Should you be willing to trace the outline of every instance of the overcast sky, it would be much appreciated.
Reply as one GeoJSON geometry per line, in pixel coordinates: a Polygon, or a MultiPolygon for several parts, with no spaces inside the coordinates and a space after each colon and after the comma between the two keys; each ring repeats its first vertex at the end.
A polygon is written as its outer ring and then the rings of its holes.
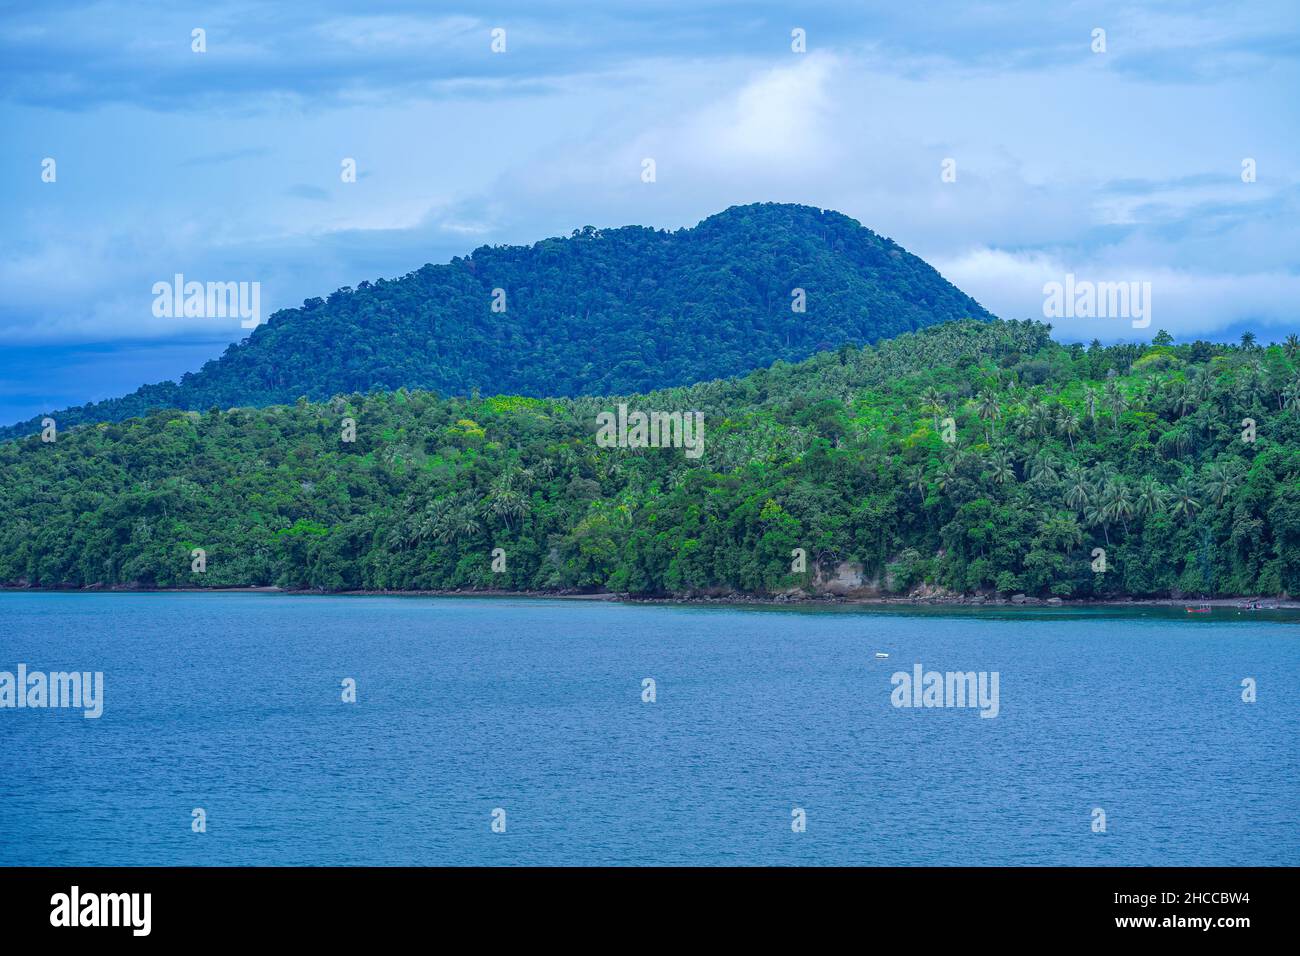
{"type": "Polygon", "coordinates": [[[154,318],[152,285],[179,272],[194,280],[261,282],[263,314],[365,279],[398,276],[488,243],[528,243],[586,225],[684,227],[735,203],[787,200],[836,209],[904,245],[1003,318],[1043,317],[1043,283],[1065,277],[1152,282],[1152,326],[1136,331],[1127,320],[1056,320],[1062,340],[1136,339],[1166,328],[1178,337],[1234,338],[1246,328],[1269,340],[1300,329],[1300,10],[1294,0],[1271,3],[942,3],[655,2],[342,3],[318,0],[295,9],[245,3],[159,4],[162,13],[120,3],[4,4],[0,9],[0,335],[0,421],[109,396],[192,369],[247,333],[236,320],[154,318]],[[356,159],[357,182],[340,181],[342,159],[356,159]],[[791,51],[792,29],[806,30],[807,53],[791,51]],[[641,182],[643,158],[656,160],[656,183],[641,182]],[[492,52],[492,29],[505,29],[505,53],[492,52]],[[193,29],[206,30],[206,53],[192,51],[193,29]],[[940,179],[946,158],[956,160],[956,182],[940,179]],[[44,159],[55,159],[56,181],[42,182],[44,159]],[[1242,182],[1244,159],[1254,160],[1256,182],[1242,182]],[[1093,52],[1095,29],[1105,30],[1105,52],[1093,52]]]}

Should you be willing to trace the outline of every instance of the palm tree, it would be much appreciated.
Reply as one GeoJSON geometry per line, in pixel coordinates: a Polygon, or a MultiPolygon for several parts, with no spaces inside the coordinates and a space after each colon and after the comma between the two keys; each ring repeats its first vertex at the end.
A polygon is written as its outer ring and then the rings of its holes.
{"type": "Polygon", "coordinates": [[[1136,493],[1135,511],[1138,516],[1148,516],[1163,511],[1168,500],[1168,494],[1160,483],[1152,476],[1148,475],[1142,478],[1138,485],[1136,493]]]}
{"type": "Polygon", "coordinates": [[[1100,490],[1106,488],[1117,480],[1117,473],[1114,465],[1107,461],[1100,461],[1091,470],[1092,480],[1095,486],[1100,490]]]}
{"type": "Polygon", "coordinates": [[[1174,515],[1190,520],[1201,506],[1199,501],[1195,496],[1194,486],[1190,478],[1183,476],[1173,485],[1171,497],[1171,510],[1174,515]]]}
{"type": "Polygon", "coordinates": [[[1027,470],[1033,482],[1040,483],[1048,483],[1056,481],[1059,477],[1056,468],[1059,463],[1055,456],[1046,450],[1041,450],[1029,460],[1027,470]]]}
{"type": "Polygon", "coordinates": [[[936,474],[936,486],[942,492],[947,492],[957,480],[957,471],[955,462],[949,459],[940,466],[936,474]]]}
{"type": "Polygon", "coordinates": [[[530,476],[522,472],[511,470],[505,470],[492,483],[489,496],[484,506],[486,512],[502,519],[509,530],[515,530],[514,522],[529,512],[529,501],[515,485],[526,486],[530,476]]]}
{"type": "Polygon", "coordinates": [[[1018,437],[1027,441],[1033,438],[1035,434],[1036,426],[1035,422],[1031,414],[1023,414],[1016,417],[1013,429],[1018,437]]]}
{"type": "Polygon", "coordinates": [[[487,502],[487,512],[502,519],[508,529],[514,531],[514,521],[522,516],[528,509],[527,501],[518,492],[511,488],[494,488],[493,492],[487,502]]]}
{"type": "Polygon", "coordinates": [[[465,506],[456,513],[455,520],[455,537],[463,537],[468,538],[477,535],[481,529],[481,525],[477,520],[472,506],[465,506]]]}
{"type": "Polygon", "coordinates": [[[1052,423],[1052,414],[1050,409],[1045,405],[1036,405],[1030,414],[1034,435],[1037,437],[1044,437],[1048,435],[1051,429],[1052,423]]]}
{"type": "Polygon", "coordinates": [[[1074,465],[1067,469],[1065,477],[1065,504],[1074,511],[1082,513],[1090,503],[1094,494],[1094,489],[1083,468],[1074,465]]]}
{"type": "Polygon", "coordinates": [[[933,422],[935,433],[939,431],[939,419],[944,410],[943,397],[936,388],[930,386],[923,391],[921,397],[922,409],[931,413],[933,417],[933,422]]]}
{"type": "Polygon", "coordinates": [[[1284,351],[1288,358],[1294,361],[1300,352],[1300,337],[1293,333],[1288,335],[1284,341],[1283,346],[1284,351]]]}
{"type": "Polygon", "coordinates": [[[1262,363],[1256,359],[1247,365],[1240,376],[1238,383],[1239,401],[1247,408],[1252,408],[1266,391],[1264,382],[1265,372],[1262,363]]]}
{"type": "Polygon", "coordinates": [[[1109,484],[1103,493],[1103,511],[1107,513],[1111,520],[1119,519],[1123,526],[1126,534],[1128,533],[1127,518],[1134,514],[1134,505],[1127,486],[1124,482],[1114,481],[1109,484]]]}
{"type": "Polygon", "coordinates": [[[1001,416],[1001,408],[996,394],[986,388],[977,399],[977,416],[986,423],[986,439],[991,443],[991,422],[1001,416]]]}
{"type": "Polygon", "coordinates": [[[1077,414],[1068,408],[1062,407],[1057,415],[1057,427],[1060,433],[1067,437],[1072,453],[1075,449],[1074,439],[1080,429],[1080,420],[1077,414]]]}
{"type": "Polygon", "coordinates": [[[915,465],[909,473],[907,483],[909,488],[917,493],[918,499],[923,503],[925,499],[926,495],[927,486],[924,467],[921,465],[915,465]]]}
{"type": "Polygon", "coordinates": [[[473,495],[462,493],[438,500],[429,505],[413,533],[408,538],[409,545],[431,539],[441,544],[447,544],[462,538],[475,536],[482,528],[476,518],[473,495]]]}
{"type": "Polygon", "coordinates": [[[1099,403],[1099,395],[1096,389],[1090,386],[1086,386],[1084,393],[1084,399],[1087,417],[1092,425],[1094,437],[1096,437],[1097,431],[1097,411],[1099,403]]]}
{"type": "Polygon", "coordinates": [[[1004,452],[998,452],[991,456],[989,463],[990,469],[990,477],[997,485],[1015,481],[1015,473],[1009,456],[1004,452]]]}
{"type": "Polygon", "coordinates": [[[1106,509],[1096,504],[1088,504],[1085,508],[1083,514],[1085,523],[1090,527],[1102,527],[1107,546],[1110,546],[1108,531],[1109,523],[1109,516],[1106,509]]]}
{"type": "Polygon", "coordinates": [[[1205,490],[1209,497],[1213,499],[1216,506],[1221,507],[1224,501],[1235,491],[1237,483],[1237,474],[1223,462],[1215,462],[1207,469],[1205,481],[1205,490]]]}
{"type": "Polygon", "coordinates": [[[1105,382],[1105,402],[1110,411],[1115,427],[1118,427],[1119,416],[1128,408],[1129,404],[1124,394],[1114,379],[1105,382]]]}

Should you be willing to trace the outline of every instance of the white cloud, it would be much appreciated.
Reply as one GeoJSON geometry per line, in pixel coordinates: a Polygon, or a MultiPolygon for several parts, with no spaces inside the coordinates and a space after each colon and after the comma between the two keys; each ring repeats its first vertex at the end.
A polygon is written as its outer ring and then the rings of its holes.
{"type": "Polygon", "coordinates": [[[793,163],[824,165],[833,159],[835,149],[828,130],[831,101],[827,88],[835,71],[836,59],[826,53],[802,55],[792,64],[765,71],[752,78],[736,93],[706,106],[693,116],[688,116],[679,128],[668,132],[678,159],[724,175],[757,165],[786,169],[793,163]]]}
{"type": "Polygon", "coordinates": [[[451,16],[429,19],[411,16],[341,16],[315,25],[312,32],[327,42],[360,50],[389,52],[419,50],[431,52],[476,30],[484,31],[484,46],[487,42],[486,28],[480,20],[465,16],[451,16]]]}
{"type": "MultiPolygon", "coordinates": [[[[173,325],[156,328],[138,291],[178,270],[205,279],[262,278],[267,311],[379,275],[397,275],[487,242],[530,242],[584,225],[687,226],[732,204],[762,201],[799,202],[842,211],[944,269],[950,279],[1000,315],[1040,316],[1042,283],[1067,271],[1158,277],[1155,318],[1209,335],[1240,321],[1291,322],[1297,242],[1292,224],[1300,193],[1288,163],[1295,135],[1250,85],[1197,89],[1198,122],[1188,121],[1186,89],[1133,84],[1114,74],[1073,63],[1007,71],[914,70],[882,53],[829,52],[831,37],[803,56],[779,44],[762,59],[708,55],[636,59],[545,91],[431,102],[400,99],[365,111],[334,107],[262,118],[156,115],[143,109],[63,118],[68,142],[94,143],[147,123],[151,148],[137,155],[110,150],[90,169],[61,171],[59,191],[84,188],[52,213],[31,203],[0,258],[0,280],[10,291],[0,313],[0,331],[14,339],[109,339],[194,331],[173,325]],[[222,143],[239,161],[206,166],[191,163],[198,139],[222,143]],[[1260,158],[1261,182],[1239,182],[1240,141],[1260,158]],[[357,157],[363,179],[341,186],[337,166],[342,156],[357,157]],[[290,196],[288,184],[303,183],[329,201],[305,203],[290,196]],[[958,182],[940,182],[940,162],[955,157],[958,182]],[[656,159],[658,182],[640,181],[643,158],[656,159]]],[[[388,42],[420,44],[485,25],[461,18],[414,22],[388,16],[332,19],[319,29],[337,41],[380,50],[388,42]]]]}
{"type": "Polygon", "coordinates": [[[1258,328],[1263,338],[1267,328],[1295,328],[1295,303],[1300,300],[1300,276],[1284,272],[1258,272],[1237,274],[1193,272],[1156,265],[1128,264],[1123,266],[1090,258],[1068,259],[1039,251],[1018,253],[984,247],[932,263],[945,277],[1001,317],[1044,319],[1044,284],[1064,281],[1068,272],[1079,280],[1149,282],[1151,286],[1151,326],[1136,330],[1128,319],[1116,318],[1052,318],[1057,338],[1068,341],[1099,339],[1104,341],[1148,339],[1163,328],[1180,340],[1213,336],[1217,331],[1239,323],[1258,328]]]}

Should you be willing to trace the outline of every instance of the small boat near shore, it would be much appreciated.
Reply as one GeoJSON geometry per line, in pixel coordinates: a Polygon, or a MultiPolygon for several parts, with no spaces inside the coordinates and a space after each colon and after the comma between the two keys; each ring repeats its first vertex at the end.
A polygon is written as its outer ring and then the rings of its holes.
{"type": "Polygon", "coordinates": [[[1236,606],[1238,611],[1278,610],[1277,605],[1264,604],[1257,600],[1252,600],[1236,606]]]}
{"type": "Polygon", "coordinates": [[[1192,606],[1185,606],[1185,612],[1195,614],[1207,614],[1211,613],[1211,606],[1207,603],[1202,603],[1194,607],[1192,606]]]}

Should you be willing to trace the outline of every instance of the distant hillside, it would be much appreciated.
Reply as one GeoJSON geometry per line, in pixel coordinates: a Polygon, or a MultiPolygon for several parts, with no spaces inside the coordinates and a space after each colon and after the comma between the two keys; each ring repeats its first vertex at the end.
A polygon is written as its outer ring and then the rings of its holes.
{"type": "MultiPolygon", "coordinates": [[[[91,421],[117,421],[165,407],[204,411],[212,407],[259,406],[404,387],[454,395],[510,393],[540,397],[639,392],[739,374],[848,343],[863,344],[950,320],[993,317],[920,259],[844,215],[799,205],[761,204],[730,208],[692,228],[672,232],[633,226],[607,230],[586,229],[528,246],[482,247],[466,258],[422,268],[399,279],[367,282],[274,314],[244,341],[180,380],[141,387],[131,395],[53,413],[60,428],[91,421]],[[805,289],[806,312],[792,310],[792,289],[805,289]],[[504,290],[505,311],[491,311],[495,289],[504,290]]],[[[39,431],[40,417],[0,430],[0,439],[39,431]]]]}
{"type": "Polygon", "coordinates": [[[749,374],[630,398],[445,398],[414,390],[229,412],[162,411],[139,419],[0,443],[0,584],[41,587],[273,585],[325,589],[580,589],[660,595],[819,593],[841,585],[862,593],[982,592],[1042,598],[1196,595],[1300,595],[1300,339],[1267,348],[1190,343],[1082,347],[1057,344],[1040,322],[963,322],[903,335],[866,349],[846,348],[749,374]],[[624,447],[601,439],[601,416],[619,408],[700,417],[692,444],[624,447]]]}

